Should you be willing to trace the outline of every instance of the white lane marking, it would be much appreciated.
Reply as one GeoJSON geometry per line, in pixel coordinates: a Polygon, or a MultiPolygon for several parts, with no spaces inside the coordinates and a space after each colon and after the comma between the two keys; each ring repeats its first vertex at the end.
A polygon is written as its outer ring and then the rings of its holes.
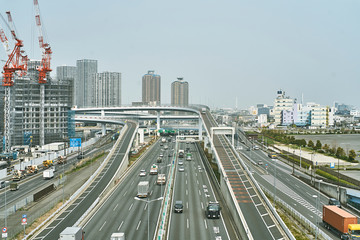
{"type": "Polygon", "coordinates": [[[204,221],[205,227],[207,230],[207,224],[205,218],[204,221]]]}
{"type": "Polygon", "coordinates": [[[186,179],[186,183],[187,185],[187,181],[186,179]]]}
{"type": "Polygon", "coordinates": [[[201,208],[204,209],[203,203],[201,201],[201,208]]]}
{"type": "Polygon", "coordinates": [[[132,203],[129,209],[129,211],[130,211],[133,205],[133,203],[132,203]]]}
{"type": "Polygon", "coordinates": [[[188,195],[188,190],[186,190],[186,195],[188,195]]]}
{"type": "Polygon", "coordinates": [[[189,219],[187,219],[187,228],[189,228],[189,219]]]}
{"type": "Polygon", "coordinates": [[[141,220],[140,220],[137,226],[136,230],[138,230],[141,223],[141,220]]]}
{"type": "Polygon", "coordinates": [[[134,183],[134,181],[132,181],[131,185],[135,184],[134,183]]]}
{"type": "Polygon", "coordinates": [[[187,210],[189,208],[188,203],[187,201],[187,210]]]}
{"type": "Polygon", "coordinates": [[[197,183],[199,186],[199,181],[197,179],[197,183]]]}
{"type": "Polygon", "coordinates": [[[200,196],[201,196],[201,192],[202,191],[198,190],[200,196]]]}
{"type": "Polygon", "coordinates": [[[116,205],[113,210],[114,212],[115,210],[119,204],[116,204],[116,205]]]}
{"type": "Polygon", "coordinates": [[[121,230],[120,229],[123,224],[123,221],[122,221],[117,230],[121,230]]]}
{"type": "Polygon", "coordinates": [[[146,203],[144,208],[144,212],[147,208],[148,204],[146,203]]]}
{"type": "Polygon", "coordinates": [[[127,190],[123,195],[124,197],[127,193],[127,190]]]}
{"type": "Polygon", "coordinates": [[[106,223],[106,221],[105,221],[99,230],[99,232],[100,232],[106,223]]]}

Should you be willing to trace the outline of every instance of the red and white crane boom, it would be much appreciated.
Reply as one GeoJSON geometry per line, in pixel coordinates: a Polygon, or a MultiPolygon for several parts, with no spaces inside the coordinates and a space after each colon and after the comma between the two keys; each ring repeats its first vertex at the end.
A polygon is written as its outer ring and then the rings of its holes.
{"type": "Polygon", "coordinates": [[[42,51],[42,57],[40,65],[38,69],[39,75],[39,83],[42,84],[47,82],[46,77],[48,72],[51,72],[52,70],[50,66],[51,58],[52,51],[50,45],[46,42],[44,42],[44,40],[41,21],[40,16],[40,11],[39,7],[38,0],[34,0],[35,14],[35,19],[39,34],[39,44],[42,51]]]}

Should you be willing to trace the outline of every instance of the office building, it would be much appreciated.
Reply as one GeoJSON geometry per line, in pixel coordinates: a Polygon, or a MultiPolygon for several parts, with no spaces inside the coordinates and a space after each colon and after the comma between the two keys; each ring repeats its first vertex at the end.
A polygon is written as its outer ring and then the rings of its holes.
{"type": "Polygon", "coordinates": [[[76,95],[75,90],[75,81],[77,73],[77,69],[76,66],[59,66],[56,68],[56,72],[57,80],[61,82],[66,81],[70,84],[73,91],[72,94],[73,95],[72,102],[72,106],[76,105],[76,101],[75,99],[76,95]]]}
{"type": "Polygon", "coordinates": [[[142,78],[142,102],[148,105],[157,106],[161,104],[161,79],[160,75],[155,74],[153,70],[148,71],[142,78]]]}
{"type": "Polygon", "coordinates": [[[171,86],[171,105],[174,106],[178,106],[185,107],[189,105],[189,86],[188,82],[183,80],[183,78],[177,78],[177,80],[172,83],[171,86]]]}
{"type": "Polygon", "coordinates": [[[94,83],[95,81],[95,107],[116,107],[121,106],[121,73],[115,72],[104,72],[102,73],[98,73],[93,75],[95,78],[94,83]]]}
{"type": "Polygon", "coordinates": [[[97,72],[97,60],[81,59],[83,60],[78,60],[76,65],[77,71],[75,82],[75,104],[79,107],[91,107],[95,106],[95,78],[93,77],[97,72]]]}
{"type": "Polygon", "coordinates": [[[285,111],[292,111],[293,107],[293,105],[295,102],[294,100],[287,96],[285,96],[285,91],[280,90],[278,91],[277,92],[277,96],[274,102],[274,113],[275,125],[281,125],[282,123],[282,112],[285,111]]]}

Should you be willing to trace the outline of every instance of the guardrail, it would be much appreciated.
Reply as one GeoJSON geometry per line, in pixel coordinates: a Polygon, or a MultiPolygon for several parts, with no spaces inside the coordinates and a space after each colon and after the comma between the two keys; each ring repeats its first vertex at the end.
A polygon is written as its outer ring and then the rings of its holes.
{"type": "MultiPolygon", "coordinates": [[[[56,215],[69,205],[69,203],[73,201],[92,181],[103,168],[114,152],[115,147],[114,146],[108,155],[98,168],[90,177],[73,195],[58,209],[46,219],[41,223],[26,236],[22,240],[27,239],[30,237],[40,229],[47,223],[56,215]]],[[[117,141],[115,144],[117,146],[119,143],[122,137],[126,131],[128,127],[126,124],[121,131],[121,132],[117,141]]]]}
{"type": "MultiPolygon", "coordinates": [[[[219,168],[221,172],[221,177],[222,175],[224,177],[223,181],[226,185],[228,192],[229,193],[232,200],[232,204],[235,208],[237,212],[244,229],[246,235],[249,240],[253,240],[253,237],[250,230],[248,226],[245,218],[238,204],[237,203],[235,195],[230,185],[229,181],[227,181],[227,175],[221,163],[220,157],[219,157],[213,142],[212,138],[210,138],[210,134],[201,115],[199,116],[201,117],[203,124],[204,122],[206,132],[209,137],[209,141],[212,149],[215,154],[215,158],[217,162],[217,163],[220,167],[219,168]]],[[[209,117],[209,121],[210,123],[210,119],[209,117]]],[[[235,216],[233,216],[234,218],[235,220],[235,216]]],[[[228,205],[230,205],[229,202],[228,205]]]]}
{"type": "Polygon", "coordinates": [[[260,194],[262,198],[266,203],[266,204],[282,228],[285,232],[287,236],[291,239],[296,240],[292,233],[291,232],[281,218],[276,211],[277,210],[273,207],[268,199],[251,173],[242,160],[242,159],[235,149],[233,145],[231,145],[229,139],[227,138],[225,138],[228,143],[231,147],[231,148],[239,160],[240,163],[248,174],[256,188],[260,194]]]}
{"type": "MultiPolygon", "coordinates": [[[[291,214],[291,216],[299,221],[300,221],[305,225],[312,229],[312,232],[315,233],[317,229],[317,226],[310,221],[300,213],[294,209],[288,204],[280,199],[277,198],[276,202],[282,206],[282,208],[286,209],[286,210],[288,214],[291,214]]],[[[333,239],[320,229],[318,229],[319,238],[320,240],[320,235],[323,239],[327,240],[331,240],[333,239]]],[[[264,191],[269,195],[273,194],[262,185],[260,185],[263,190],[264,191]]]]}
{"type": "Polygon", "coordinates": [[[158,218],[157,227],[157,234],[156,239],[158,240],[162,240],[165,236],[166,238],[166,222],[168,214],[171,208],[170,207],[171,200],[170,196],[172,188],[173,188],[175,171],[175,166],[176,155],[178,151],[178,143],[177,143],[174,150],[173,159],[171,165],[171,169],[169,170],[170,172],[167,187],[163,190],[166,191],[165,197],[162,202],[162,210],[160,218],[158,218]]]}

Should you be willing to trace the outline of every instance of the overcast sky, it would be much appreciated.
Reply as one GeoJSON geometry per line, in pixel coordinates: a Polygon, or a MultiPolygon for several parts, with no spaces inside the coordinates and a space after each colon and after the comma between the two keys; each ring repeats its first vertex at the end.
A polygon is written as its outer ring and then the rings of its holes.
{"type": "MultiPolygon", "coordinates": [[[[113,71],[122,73],[122,102],[126,104],[141,100],[141,78],[149,70],[153,70],[162,77],[162,103],[170,103],[170,83],[180,77],[189,82],[190,94],[190,103],[200,103],[215,107],[235,107],[237,97],[239,109],[260,103],[272,105],[278,89],[284,89],[287,95],[300,99],[303,93],[305,102],[315,102],[325,105],[332,105],[334,101],[360,106],[360,0],[183,0],[179,1],[163,0],[46,0],[39,0],[43,24],[46,30],[46,35],[53,51],[52,67],[55,74],[56,66],[65,65],[76,65],[76,59],[98,59],[98,72],[113,71]]],[[[31,59],[40,59],[40,51],[37,40],[38,33],[35,25],[33,0],[0,0],[0,12],[5,18],[5,11],[11,11],[20,38],[24,40],[24,48],[31,59]]],[[[0,48],[0,59],[5,59],[5,51],[0,48]]]]}

